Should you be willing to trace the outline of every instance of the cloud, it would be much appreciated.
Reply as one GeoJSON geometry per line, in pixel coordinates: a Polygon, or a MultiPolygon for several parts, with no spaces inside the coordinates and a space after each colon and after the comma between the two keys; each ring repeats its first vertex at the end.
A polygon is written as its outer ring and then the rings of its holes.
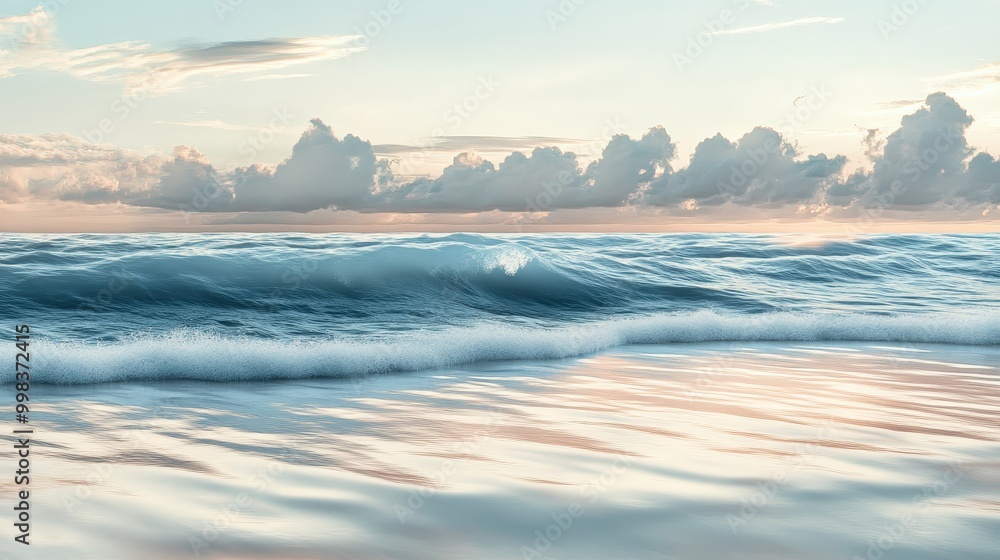
{"type": "Polygon", "coordinates": [[[213,212],[214,211],[228,211],[233,198],[232,189],[225,184],[225,179],[197,149],[187,146],[179,146],[174,149],[171,157],[161,165],[158,181],[154,187],[128,197],[124,201],[135,206],[147,206],[172,210],[213,212]]]}
{"type": "MultiPolygon", "coordinates": [[[[161,169],[161,158],[153,156],[142,159],[126,159],[101,167],[87,167],[71,170],[50,187],[46,187],[44,182],[33,183],[31,188],[35,189],[34,195],[38,197],[38,189],[51,188],[55,198],[66,201],[77,201],[91,203],[115,203],[141,199],[158,179],[161,169]]],[[[137,206],[144,206],[144,204],[131,204],[137,206]]]]}
{"type": "Polygon", "coordinates": [[[14,201],[28,198],[84,201],[93,203],[118,202],[129,199],[136,193],[146,191],[159,180],[162,158],[157,155],[124,150],[110,145],[95,145],[67,134],[19,135],[17,134],[0,135],[0,201],[14,201]]]}
{"type": "Polygon", "coordinates": [[[894,100],[875,104],[865,113],[876,113],[896,111],[902,109],[913,109],[923,105],[923,99],[915,99],[911,100],[903,99],[901,100],[894,100]]]}
{"type": "Polygon", "coordinates": [[[764,24],[753,26],[716,31],[711,34],[717,35],[729,35],[755,33],[761,33],[793,27],[822,23],[827,24],[839,24],[846,20],[840,17],[808,17],[789,21],[764,24]]]}
{"type": "MultiPolygon", "coordinates": [[[[18,50],[46,43],[50,40],[50,32],[51,16],[40,6],[33,9],[29,14],[4,17],[0,18],[0,37],[4,37],[4,43],[0,47],[9,54],[18,50]]],[[[4,68],[0,63],[0,78],[6,75],[4,68]]]]}
{"type": "Polygon", "coordinates": [[[495,210],[528,211],[546,187],[558,196],[561,204],[575,204],[582,196],[583,180],[575,154],[562,152],[558,147],[536,148],[527,156],[520,152],[513,153],[498,166],[471,153],[462,153],[435,179],[420,179],[385,192],[379,205],[398,212],[430,212],[437,211],[470,212],[495,210]]]}
{"type": "Polygon", "coordinates": [[[960,178],[965,172],[964,162],[972,152],[965,137],[965,131],[974,120],[956,101],[943,93],[934,93],[925,100],[926,106],[903,118],[900,127],[887,138],[882,158],[876,161],[872,176],[873,185],[875,193],[888,193],[901,188],[894,184],[899,180],[905,190],[896,194],[895,204],[924,204],[950,197],[951,181],[960,178]]]}
{"type": "Polygon", "coordinates": [[[1,134],[0,139],[0,167],[6,166],[11,167],[62,166],[113,161],[123,157],[123,150],[110,145],[99,145],[91,144],[69,134],[48,134],[36,135],[14,134],[1,134]]]}
{"type": "Polygon", "coordinates": [[[330,207],[347,208],[365,207],[372,197],[372,191],[388,173],[388,163],[377,159],[370,143],[350,134],[341,139],[337,138],[330,127],[318,119],[314,119],[293,148],[291,157],[273,169],[257,165],[235,170],[231,178],[235,198],[231,209],[240,211],[281,210],[301,212],[330,207]]]}
{"type": "Polygon", "coordinates": [[[1000,204],[1000,160],[995,159],[990,154],[983,152],[978,154],[970,160],[967,172],[956,194],[971,204],[985,203],[1000,204]]]}
{"type": "Polygon", "coordinates": [[[582,171],[576,153],[563,151],[557,147],[535,147],[528,156],[521,152],[513,152],[498,166],[471,153],[460,153],[437,179],[420,179],[383,192],[377,203],[367,210],[384,208],[397,212],[480,212],[496,210],[518,212],[536,212],[562,208],[620,206],[630,195],[668,168],[667,161],[674,156],[674,146],[664,129],[656,127],[636,141],[623,134],[614,136],[598,159],[582,171]]]}
{"type": "Polygon", "coordinates": [[[973,152],[966,139],[965,132],[974,119],[953,99],[944,93],[934,93],[927,97],[923,106],[913,113],[902,118],[900,127],[887,137],[871,173],[856,173],[845,182],[830,188],[828,200],[835,205],[869,206],[875,204],[905,208],[916,208],[938,203],[954,203],[956,197],[970,182],[965,162],[973,152]]]}
{"type": "Polygon", "coordinates": [[[933,78],[930,81],[934,88],[958,93],[975,92],[985,89],[1000,83],[1000,62],[994,62],[974,69],[958,72],[933,78]]]}
{"type": "Polygon", "coordinates": [[[593,194],[589,206],[608,206],[621,204],[642,187],[660,176],[671,171],[669,163],[676,153],[675,146],[662,126],[651,129],[639,140],[633,140],[626,135],[620,134],[613,136],[599,158],[588,167],[587,174],[593,181],[593,194]]]}
{"type": "Polygon", "coordinates": [[[153,94],[176,90],[189,79],[207,75],[215,76],[258,74],[259,78],[293,66],[345,57],[364,48],[358,45],[357,36],[322,36],[208,43],[159,48],[142,41],[129,41],[77,49],[66,49],[52,38],[53,24],[49,14],[38,7],[31,15],[0,19],[0,30],[9,29],[16,30],[12,40],[16,47],[0,51],[0,78],[11,77],[24,70],[39,69],[66,73],[87,81],[123,84],[127,92],[153,94]]]}
{"type": "Polygon", "coordinates": [[[387,144],[374,146],[376,153],[390,155],[429,152],[484,151],[494,151],[528,149],[543,145],[547,146],[558,145],[584,144],[587,140],[568,138],[529,136],[451,136],[443,135],[431,138],[423,145],[411,145],[387,144]]]}
{"type": "Polygon", "coordinates": [[[654,205],[672,205],[685,204],[689,207],[730,203],[747,206],[771,206],[806,202],[817,198],[824,189],[839,178],[846,161],[844,156],[829,158],[825,154],[811,155],[804,159],[796,159],[799,153],[777,132],[768,128],[758,127],[734,143],[717,134],[699,144],[688,166],[674,174],[665,176],[651,185],[645,196],[645,201],[654,205]]]}
{"type": "MultiPolygon", "coordinates": [[[[339,137],[321,119],[313,119],[284,162],[272,167],[257,164],[221,171],[193,146],[179,146],[167,157],[89,143],[67,134],[0,135],[0,200],[68,200],[204,213],[306,213],[319,210],[366,214],[517,213],[529,216],[604,208],[612,212],[644,209],[645,214],[671,216],[712,215],[721,220],[763,216],[850,217],[872,209],[897,215],[943,212],[942,216],[994,215],[993,205],[1000,204],[1000,161],[990,154],[973,150],[964,135],[974,119],[954,99],[943,93],[933,93],[883,139],[877,129],[864,130],[862,142],[872,163],[871,171],[859,170],[845,176],[846,156],[801,153],[791,141],[770,128],[757,127],[734,141],[717,134],[699,143],[687,165],[676,165],[676,147],[665,129],[656,126],[637,139],[623,133],[611,137],[601,152],[584,167],[576,153],[552,145],[512,152],[496,165],[470,151],[461,151],[438,176],[410,180],[392,173],[391,161],[379,158],[371,143],[351,134],[339,137]]],[[[487,143],[488,137],[445,138],[452,146],[487,143]]],[[[497,147],[525,139],[497,139],[497,147]]]]}

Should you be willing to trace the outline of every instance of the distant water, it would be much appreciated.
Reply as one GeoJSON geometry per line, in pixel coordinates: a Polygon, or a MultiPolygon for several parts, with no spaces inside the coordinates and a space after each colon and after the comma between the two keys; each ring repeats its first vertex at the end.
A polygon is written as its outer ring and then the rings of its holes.
{"type": "Polygon", "coordinates": [[[0,235],[0,316],[34,325],[39,353],[35,382],[63,383],[182,378],[219,381],[354,376],[385,372],[422,370],[494,360],[540,359],[579,356],[629,344],[716,341],[849,341],[928,342],[994,346],[1000,344],[1000,235],[884,235],[845,239],[775,235],[436,235],[155,234],[149,235],[0,235]]]}

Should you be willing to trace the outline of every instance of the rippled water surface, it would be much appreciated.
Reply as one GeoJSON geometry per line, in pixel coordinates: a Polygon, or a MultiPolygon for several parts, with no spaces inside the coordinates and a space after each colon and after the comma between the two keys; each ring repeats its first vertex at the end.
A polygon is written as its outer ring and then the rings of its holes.
{"type": "MultiPolygon", "coordinates": [[[[0,316],[32,326],[32,547],[0,540],[0,557],[110,559],[648,559],[996,559],[1000,540],[1000,236],[878,236],[851,238],[724,235],[535,236],[160,235],[1,236],[0,316]]],[[[0,478],[4,505],[16,491],[11,477],[0,478]]]]}
{"type": "Polygon", "coordinates": [[[219,381],[295,377],[351,376],[390,371],[415,371],[492,360],[572,357],[635,343],[764,340],[935,342],[977,345],[1000,345],[1000,236],[887,235],[848,239],[793,236],[703,235],[291,235],[159,235],[1,236],[0,262],[0,315],[35,324],[45,347],[37,382],[67,383],[130,379],[190,378],[219,381]]]}
{"type": "Polygon", "coordinates": [[[506,559],[539,557],[563,559],[729,558],[836,559],[871,558],[993,560],[1000,545],[1000,353],[995,348],[810,344],[653,345],[531,365],[510,362],[359,380],[298,380],[247,385],[186,382],[49,387],[37,395],[45,403],[40,424],[34,554],[14,558],[267,558],[506,559]]]}

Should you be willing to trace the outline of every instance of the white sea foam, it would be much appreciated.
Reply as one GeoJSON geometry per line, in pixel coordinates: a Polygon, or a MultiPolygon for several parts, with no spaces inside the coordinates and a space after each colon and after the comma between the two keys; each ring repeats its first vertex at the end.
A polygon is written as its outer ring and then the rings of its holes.
{"type": "Polygon", "coordinates": [[[305,342],[230,337],[182,330],[101,345],[37,340],[32,342],[32,382],[60,384],[90,383],[135,380],[195,379],[223,382],[317,377],[349,377],[388,372],[418,371],[486,361],[566,358],[589,354],[623,345],[733,341],[855,341],[981,345],[1000,345],[1000,314],[995,309],[975,312],[897,316],[800,314],[725,315],[709,311],[611,320],[551,329],[516,327],[490,323],[473,327],[417,332],[379,340],[349,337],[305,342]]]}

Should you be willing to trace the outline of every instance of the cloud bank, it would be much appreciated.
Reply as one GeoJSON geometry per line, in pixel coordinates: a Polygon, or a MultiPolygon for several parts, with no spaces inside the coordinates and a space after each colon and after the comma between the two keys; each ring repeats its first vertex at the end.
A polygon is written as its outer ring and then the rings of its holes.
{"type": "Polygon", "coordinates": [[[813,218],[894,212],[901,216],[974,209],[982,216],[995,215],[1000,199],[1000,160],[969,145],[965,134],[973,119],[955,100],[943,93],[934,93],[881,142],[871,130],[864,140],[869,149],[870,170],[847,171],[844,155],[803,154],[781,133],[759,126],[734,141],[717,134],[700,143],[687,165],[675,167],[676,147],[664,127],[654,127],[637,139],[621,133],[612,137],[598,157],[584,167],[576,153],[549,146],[514,152],[497,164],[468,151],[460,152],[439,176],[409,180],[393,173],[395,162],[379,158],[371,142],[350,134],[340,137],[321,119],[313,119],[286,160],[274,167],[257,164],[230,170],[219,170],[193,146],[178,146],[170,156],[136,153],[106,145],[94,145],[69,135],[0,135],[0,202],[32,199],[67,200],[204,213],[261,212],[307,212],[324,209],[362,213],[461,213],[510,212],[533,213],[594,208],[647,208],[674,214],[689,214],[722,209],[735,215],[766,210],[791,217],[813,218]]]}

